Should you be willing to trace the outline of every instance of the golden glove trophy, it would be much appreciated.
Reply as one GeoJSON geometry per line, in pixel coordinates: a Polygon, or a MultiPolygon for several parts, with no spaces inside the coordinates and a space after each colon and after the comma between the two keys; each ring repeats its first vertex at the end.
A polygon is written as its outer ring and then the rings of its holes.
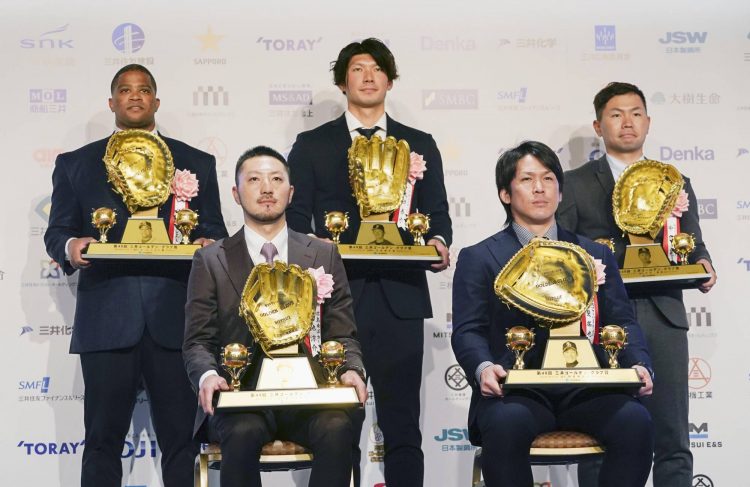
{"type": "Polygon", "coordinates": [[[628,166],[616,182],[612,196],[613,214],[618,227],[628,234],[630,244],[626,248],[623,266],[621,273],[624,283],[629,289],[647,287],[668,286],[672,288],[692,288],[709,279],[710,275],[702,264],[688,264],[688,257],[695,247],[693,236],[678,231],[675,219],[669,220],[684,184],[683,178],[674,166],[653,160],[644,160],[628,166]],[[680,257],[680,264],[672,264],[662,245],[653,241],[665,225],[672,230],[672,237],[666,237],[674,253],[680,257]]]}
{"type": "Polygon", "coordinates": [[[116,213],[112,208],[103,207],[93,210],[92,223],[100,232],[100,241],[89,244],[82,256],[87,259],[166,259],[189,260],[200,245],[189,244],[189,234],[198,224],[198,214],[190,209],[183,209],[176,212],[175,224],[182,234],[181,242],[172,243],[162,218],[158,216],[158,210],[169,198],[171,185],[175,170],[171,153],[167,145],[158,135],[144,130],[133,129],[117,132],[110,137],[103,160],[107,171],[108,180],[112,185],[112,189],[122,197],[124,203],[130,214],[120,243],[107,242],[107,233],[117,222],[116,213]]]}
{"type": "Polygon", "coordinates": [[[297,265],[276,261],[273,265],[265,263],[256,265],[252,270],[243,290],[239,311],[264,354],[255,364],[256,376],[251,382],[249,390],[240,390],[239,378],[234,377],[242,372],[233,372],[249,365],[251,357],[248,353],[228,353],[226,349],[234,350],[245,345],[231,344],[226,347],[223,356],[223,367],[229,371],[233,379],[233,392],[219,393],[217,409],[230,410],[246,410],[295,407],[314,408],[348,408],[361,406],[354,387],[339,384],[337,373],[346,360],[344,346],[337,342],[326,342],[321,345],[320,361],[326,372],[320,387],[313,372],[310,361],[305,354],[299,352],[299,346],[311,329],[317,304],[315,279],[297,265]],[[244,363],[235,359],[239,356],[246,358],[244,363]]]}
{"type": "Polygon", "coordinates": [[[535,333],[524,326],[512,326],[506,335],[507,347],[514,352],[516,359],[504,382],[504,388],[524,388],[571,384],[589,387],[640,387],[642,383],[635,369],[617,367],[616,354],[625,346],[626,335],[620,326],[610,325],[602,330],[601,341],[610,356],[610,368],[600,368],[591,343],[587,337],[581,335],[581,318],[593,300],[597,289],[594,261],[584,249],[572,243],[535,238],[510,259],[494,280],[495,294],[504,302],[533,317],[539,326],[550,329],[541,369],[528,369],[523,360],[524,354],[534,346],[535,333]]]}
{"type": "Polygon", "coordinates": [[[326,212],[326,227],[331,234],[343,259],[395,261],[419,265],[441,261],[441,257],[434,246],[424,244],[423,235],[429,231],[429,216],[416,212],[405,216],[405,225],[414,238],[414,245],[405,245],[396,223],[389,218],[395,210],[402,211],[404,198],[410,197],[408,182],[410,163],[410,148],[406,141],[388,137],[384,140],[376,135],[369,139],[363,136],[356,136],[348,152],[349,179],[353,194],[359,206],[361,221],[355,244],[339,244],[339,235],[348,228],[348,215],[338,211],[326,212]]]}

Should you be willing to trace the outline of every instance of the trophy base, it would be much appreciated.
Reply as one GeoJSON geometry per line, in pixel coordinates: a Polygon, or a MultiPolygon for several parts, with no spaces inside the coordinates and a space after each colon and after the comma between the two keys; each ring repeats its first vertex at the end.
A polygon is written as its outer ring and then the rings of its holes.
{"type": "Polygon", "coordinates": [[[506,389],[521,388],[540,388],[564,385],[585,387],[608,388],[638,388],[644,385],[634,368],[620,368],[616,369],[606,368],[554,368],[548,369],[509,370],[503,385],[506,389]]]}
{"type": "Polygon", "coordinates": [[[83,259],[92,260],[102,259],[131,260],[192,260],[194,253],[202,246],[198,244],[151,244],[129,243],[106,243],[92,242],[87,247],[82,255],[83,259]]]}
{"type": "Polygon", "coordinates": [[[314,389],[298,389],[230,392],[220,392],[215,409],[229,412],[244,411],[251,411],[261,409],[285,409],[290,408],[313,409],[346,409],[362,407],[354,387],[345,386],[325,387],[314,389]]]}
{"type": "Polygon", "coordinates": [[[689,264],[687,265],[677,265],[646,267],[628,268],[621,269],[620,271],[624,284],[629,291],[635,290],[661,288],[667,287],[684,289],[697,288],[700,284],[709,280],[711,275],[702,264],[689,264]]]}

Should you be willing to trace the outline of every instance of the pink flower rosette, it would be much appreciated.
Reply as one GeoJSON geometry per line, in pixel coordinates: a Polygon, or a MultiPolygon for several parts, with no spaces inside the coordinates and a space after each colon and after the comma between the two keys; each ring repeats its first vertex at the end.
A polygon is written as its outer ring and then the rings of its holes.
{"type": "Polygon", "coordinates": [[[334,280],[332,274],[326,273],[323,267],[321,265],[318,269],[310,268],[307,270],[313,277],[316,281],[317,293],[317,303],[322,304],[326,298],[331,298],[334,285],[334,280]]]}
{"type": "Polygon", "coordinates": [[[426,169],[426,163],[422,155],[418,154],[415,152],[411,152],[410,155],[409,180],[410,183],[414,183],[418,179],[420,180],[424,178],[423,174],[426,169]]]}
{"type": "Polygon", "coordinates": [[[596,274],[596,285],[603,285],[606,280],[606,272],[605,274],[606,265],[599,259],[594,258],[594,263],[596,274]]]}
{"type": "Polygon", "coordinates": [[[688,211],[689,207],[689,201],[687,193],[683,190],[680,190],[674,209],[672,211],[671,215],[675,217],[680,218],[684,213],[688,211]]]}
{"type": "Polygon", "coordinates": [[[171,191],[179,201],[189,201],[194,197],[198,195],[199,182],[196,176],[188,170],[183,170],[177,169],[175,172],[171,187],[171,191]]]}

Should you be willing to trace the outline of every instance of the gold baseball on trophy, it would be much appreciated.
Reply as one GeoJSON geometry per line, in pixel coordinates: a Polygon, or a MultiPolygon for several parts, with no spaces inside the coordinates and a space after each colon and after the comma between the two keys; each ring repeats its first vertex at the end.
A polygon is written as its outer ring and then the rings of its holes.
{"type": "Polygon", "coordinates": [[[243,374],[250,363],[250,359],[251,353],[246,346],[239,343],[232,343],[225,346],[221,352],[221,365],[223,369],[227,371],[231,378],[231,386],[233,391],[238,392],[240,389],[240,381],[243,374]]]}
{"type": "Polygon", "coordinates": [[[695,248],[695,240],[693,236],[689,234],[681,232],[671,237],[671,244],[674,252],[680,256],[681,264],[686,266],[688,263],[688,257],[690,253],[692,253],[695,248]]]}
{"type": "Polygon", "coordinates": [[[615,248],[614,239],[610,238],[598,238],[594,240],[594,241],[601,244],[606,246],[610,249],[613,254],[615,253],[615,248]]]}
{"type": "Polygon", "coordinates": [[[429,216],[419,213],[413,213],[408,216],[406,221],[408,230],[412,235],[414,239],[414,245],[420,245],[418,246],[426,245],[422,236],[430,230],[430,220],[429,216]]]}
{"type": "Polygon", "coordinates": [[[327,374],[326,382],[328,386],[335,386],[339,383],[337,375],[338,371],[345,362],[345,348],[340,342],[334,341],[327,341],[322,344],[319,356],[319,360],[321,364],[325,369],[327,374]]]}
{"type": "Polygon", "coordinates": [[[181,244],[190,244],[189,235],[197,225],[198,227],[198,214],[194,211],[190,209],[180,209],[175,214],[175,224],[182,235],[181,244]]]}
{"type": "Polygon", "coordinates": [[[340,234],[347,230],[349,225],[348,214],[340,211],[325,212],[325,223],[326,229],[330,232],[333,237],[333,241],[336,245],[340,243],[340,234]]]}
{"type": "Polygon", "coordinates": [[[92,225],[99,230],[100,234],[99,243],[107,243],[107,238],[106,234],[109,230],[116,222],[116,214],[114,210],[106,207],[102,207],[93,211],[92,216],[92,225]]]}
{"type": "Polygon", "coordinates": [[[621,327],[617,325],[607,325],[602,328],[600,332],[600,342],[609,356],[609,362],[610,368],[619,368],[617,357],[618,352],[625,347],[627,343],[627,332],[621,327]]]}
{"type": "Polygon", "coordinates": [[[514,326],[507,331],[506,336],[507,343],[506,346],[515,353],[516,358],[513,369],[518,370],[522,370],[525,366],[523,360],[524,355],[529,349],[533,348],[535,335],[533,331],[523,326],[514,326]]]}

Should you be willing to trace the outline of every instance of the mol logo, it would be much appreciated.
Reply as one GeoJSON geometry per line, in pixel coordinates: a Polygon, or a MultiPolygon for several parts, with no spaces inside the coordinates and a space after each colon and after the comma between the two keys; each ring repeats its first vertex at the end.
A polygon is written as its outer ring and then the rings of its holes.
{"type": "Polygon", "coordinates": [[[615,25],[595,25],[595,51],[616,51],[616,30],[615,25]]]}
{"type": "Polygon", "coordinates": [[[112,33],[111,40],[114,47],[120,52],[124,54],[132,54],[139,51],[145,43],[145,33],[139,26],[133,23],[124,23],[117,26],[112,33]]]}
{"type": "Polygon", "coordinates": [[[474,89],[437,89],[433,90],[422,90],[423,109],[427,110],[442,109],[478,109],[478,90],[474,89]]]}
{"type": "Polygon", "coordinates": [[[689,423],[689,439],[708,439],[708,423],[703,422],[699,426],[693,423],[689,423]]]}
{"type": "Polygon", "coordinates": [[[67,31],[69,24],[65,24],[65,25],[41,34],[36,38],[25,38],[20,40],[20,47],[26,49],[70,49],[74,48],[72,39],[59,39],[57,35],[67,31]]]}
{"type": "Polygon", "coordinates": [[[667,32],[664,37],[659,39],[660,44],[704,44],[707,38],[708,32],[692,32],[676,31],[674,32],[667,32]]]}
{"type": "Polygon", "coordinates": [[[441,433],[434,436],[434,440],[439,442],[452,441],[468,441],[469,439],[468,429],[454,428],[448,429],[442,429],[441,433]]]}

